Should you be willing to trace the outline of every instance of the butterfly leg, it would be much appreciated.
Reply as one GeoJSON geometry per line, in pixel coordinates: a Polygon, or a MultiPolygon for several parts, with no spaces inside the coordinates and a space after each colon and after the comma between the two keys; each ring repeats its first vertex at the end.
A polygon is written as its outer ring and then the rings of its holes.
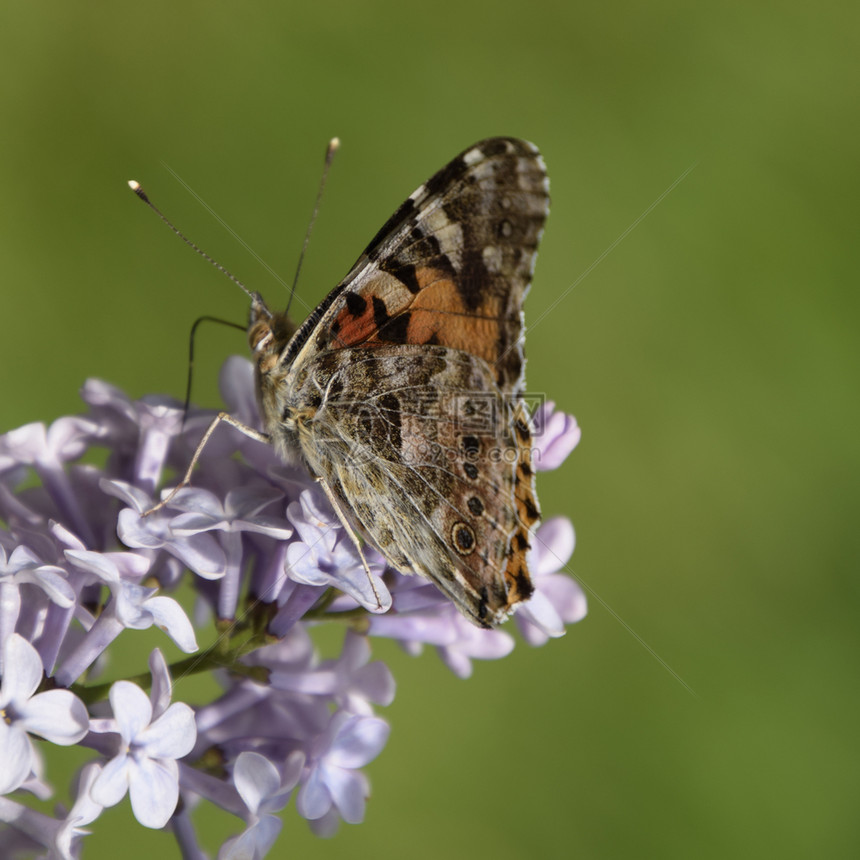
{"type": "Polygon", "coordinates": [[[382,605],[380,597],[375,585],[370,569],[363,552],[360,539],[346,517],[337,498],[328,483],[321,477],[315,478],[324,491],[348,536],[350,537],[357,551],[377,603],[377,608],[382,609],[382,605]]]}
{"type": "Polygon", "coordinates": [[[190,484],[193,470],[202,452],[215,430],[221,422],[227,423],[245,435],[262,443],[269,444],[271,440],[269,436],[247,425],[225,412],[220,412],[212,421],[195,450],[185,474],[179,484],[161,501],[143,513],[143,516],[147,516],[159,510],[168,504],[182,488],[190,484]]]}

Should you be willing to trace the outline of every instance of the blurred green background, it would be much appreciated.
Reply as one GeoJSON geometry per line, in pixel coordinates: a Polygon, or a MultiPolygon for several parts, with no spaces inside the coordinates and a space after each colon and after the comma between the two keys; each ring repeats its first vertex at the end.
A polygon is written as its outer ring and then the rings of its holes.
{"type": "MultiPolygon", "coordinates": [[[[171,177],[174,170],[286,281],[291,280],[329,136],[343,139],[299,288],[306,306],[323,298],[402,198],[457,152],[487,135],[519,135],[539,143],[549,167],[554,202],[529,302],[529,385],[579,417],[584,441],[561,471],[541,477],[544,513],[571,515],[580,541],[569,569],[591,590],[590,614],[561,640],[477,667],[469,682],[452,677],[431,652],[416,660],[382,646],[399,682],[389,746],[369,770],[374,788],[365,823],[318,841],[291,811],[274,856],[399,858],[856,857],[860,852],[856,807],[858,686],[858,167],[858,7],[844,3],[577,3],[331,2],[324,3],[5,4],[0,29],[0,257],[3,266],[0,430],[81,410],[77,389],[90,375],[105,378],[133,394],[183,392],[189,326],[200,313],[245,320],[245,297],[174,239],[129,193],[124,182],[135,177],[193,240],[277,306],[284,288],[171,177]],[[628,233],[628,229],[693,164],[695,168],[628,233]]],[[[133,825],[127,802],[97,823],[85,856],[136,858],[176,855],[172,838],[133,825]]],[[[219,362],[246,344],[236,331],[211,329],[200,335],[197,401],[216,406],[219,362]]],[[[211,852],[240,823],[224,814],[199,818],[211,852]]]]}

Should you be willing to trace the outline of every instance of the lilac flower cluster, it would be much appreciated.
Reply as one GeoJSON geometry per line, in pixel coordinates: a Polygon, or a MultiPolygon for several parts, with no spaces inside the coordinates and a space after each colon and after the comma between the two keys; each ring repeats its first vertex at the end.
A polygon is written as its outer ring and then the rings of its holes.
{"type": "MultiPolygon", "coordinates": [[[[326,499],[306,474],[277,460],[270,448],[224,427],[204,449],[192,484],[148,517],[164,475],[182,474],[213,413],[191,410],[186,421],[179,403],[152,396],[135,401],[103,382],[91,380],[82,388],[88,414],[19,428],[0,436],[0,832],[5,857],[78,858],[86,826],[128,794],[136,821],[150,829],[170,826],[185,856],[201,856],[189,811],[203,798],[244,820],[244,830],[222,846],[218,858],[264,857],[282,828],[278,813],[295,793],[296,810],[320,836],[334,833],[340,821],[361,823],[370,786],[362,770],[385,746],[390,726],[373,711],[392,702],[395,682],[385,664],[371,661],[370,636],[392,637],[413,655],[430,644],[458,677],[469,677],[474,659],[497,659],[511,652],[515,641],[507,631],[475,628],[426,580],[396,573],[371,549],[365,549],[373,582],[326,499]],[[149,673],[110,683],[98,683],[114,641],[155,625],[190,657],[169,666],[157,648],[149,656],[149,673]],[[93,753],[77,777],[70,811],[52,818],[27,806],[27,797],[50,798],[43,757],[50,744],[80,745],[93,753]],[[172,702],[172,680],[200,671],[214,672],[224,690],[216,700],[198,705],[172,702]],[[323,622],[341,623],[346,632],[338,659],[321,660],[309,632],[323,622]],[[195,598],[191,613],[171,594],[190,581],[195,598]],[[214,624],[216,643],[201,652],[195,635],[214,624]]],[[[572,578],[560,572],[574,550],[574,532],[568,520],[555,517],[538,528],[529,562],[537,592],[514,616],[525,641],[539,646],[585,615],[585,596],[572,578]]],[[[544,457],[537,468],[557,468],[579,440],[577,422],[548,403],[534,417],[544,457]]],[[[249,424],[258,425],[250,362],[235,357],[224,364],[220,386],[230,412],[249,424]]]]}

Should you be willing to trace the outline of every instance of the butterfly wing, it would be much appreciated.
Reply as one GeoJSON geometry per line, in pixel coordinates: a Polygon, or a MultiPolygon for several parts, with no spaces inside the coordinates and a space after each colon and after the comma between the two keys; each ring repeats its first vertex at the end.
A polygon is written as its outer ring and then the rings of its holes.
{"type": "Polygon", "coordinates": [[[497,137],[471,146],[412,194],[383,227],[350,271],[279,353],[275,367],[260,376],[261,400],[276,447],[286,450],[297,442],[311,471],[326,481],[357,525],[395,568],[429,576],[471,620],[485,627],[499,622],[532,591],[526,561],[530,531],[539,518],[530,458],[531,444],[526,411],[521,401],[524,362],[522,302],[530,284],[538,244],[548,210],[547,179],[542,159],[532,143],[497,137]]]}
{"type": "Polygon", "coordinates": [[[532,483],[527,418],[499,391],[488,363],[466,352],[438,346],[388,345],[373,349],[355,348],[328,351],[314,358],[304,391],[296,392],[297,401],[306,402],[322,386],[327,396],[302,432],[302,446],[310,469],[334,490],[357,525],[393,566],[405,573],[418,573],[432,579],[472,621],[485,627],[503,621],[515,603],[528,598],[532,591],[525,558],[529,543],[529,530],[539,518],[532,483]]]}
{"type": "Polygon", "coordinates": [[[534,145],[518,139],[492,138],[471,146],[415,191],[380,230],[348,274],[301,327],[281,358],[288,365],[304,353],[359,346],[372,348],[387,344],[417,344],[440,345],[469,352],[487,361],[502,392],[519,395],[523,379],[523,327],[522,304],[533,274],[536,253],[549,207],[548,182],[542,158],[534,145]]]}

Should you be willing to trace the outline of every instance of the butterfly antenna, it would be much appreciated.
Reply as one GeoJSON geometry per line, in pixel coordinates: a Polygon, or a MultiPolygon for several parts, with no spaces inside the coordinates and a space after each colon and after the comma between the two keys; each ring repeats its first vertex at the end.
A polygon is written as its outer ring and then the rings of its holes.
{"type": "Polygon", "coordinates": [[[340,140],[336,137],[330,140],[326,151],[324,167],[317,194],[312,215],[307,228],[302,248],[291,288],[285,313],[287,315],[294,296],[306,251],[308,247],[313,227],[317,217],[324,189],[333,159],[340,145],[340,140]]]}
{"type": "Polygon", "coordinates": [[[186,244],[200,256],[207,261],[236,285],[255,302],[259,302],[259,297],[251,291],[236,277],[223,266],[211,257],[186,236],[154,205],[138,182],[131,179],[128,184],[132,190],[149,208],[153,210],[164,223],[186,244]]]}

